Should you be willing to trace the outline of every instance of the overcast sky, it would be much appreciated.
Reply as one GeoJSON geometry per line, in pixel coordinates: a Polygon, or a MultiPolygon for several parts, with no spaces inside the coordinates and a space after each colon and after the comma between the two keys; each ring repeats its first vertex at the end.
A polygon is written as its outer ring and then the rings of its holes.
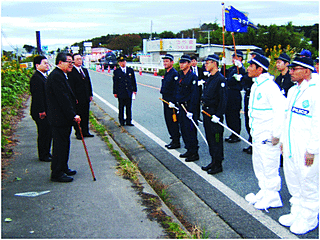
{"type": "MultiPolygon", "coordinates": [[[[49,46],[49,50],[55,50],[59,47],[63,47],[81,41],[110,34],[140,33],[151,31],[151,20],[153,32],[171,31],[175,33],[190,28],[195,28],[204,23],[217,22],[221,27],[222,19],[222,1],[151,1],[78,1],[33,1],[1,0],[1,28],[2,32],[1,47],[5,50],[12,50],[9,43],[15,47],[21,47],[25,44],[36,46],[36,31],[40,31],[42,46],[49,46]]],[[[251,21],[256,24],[269,25],[274,24],[279,25],[286,24],[291,21],[295,25],[312,25],[319,22],[319,1],[225,1],[225,6],[231,5],[237,9],[248,13],[251,21]]]]}

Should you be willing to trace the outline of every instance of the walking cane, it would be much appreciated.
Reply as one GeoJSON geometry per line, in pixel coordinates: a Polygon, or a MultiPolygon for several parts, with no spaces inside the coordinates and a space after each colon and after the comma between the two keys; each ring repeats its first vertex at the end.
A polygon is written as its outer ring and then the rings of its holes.
{"type": "Polygon", "coordinates": [[[90,169],[92,174],[93,180],[93,181],[97,181],[96,180],[92,166],[89,155],[88,154],[88,153],[84,139],[82,132],[82,130],[80,126],[80,122],[77,122],[79,128],[82,141],[86,154],[90,169]]]}
{"type": "MultiPolygon", "coordinates": [[[[199,128],[196,124],[192,118],[190,119],[200,134],[207,145],[208,147],[208,143],[206,139],[202,133],[199,128]]],[[[186,113],[188,112],[184,105],[182,103],[181,105],[182,107],[186,113]]]]}
{"type": "MultiPolygon", "coordinates": [[[[221,125],[221,126],[225,128],[231,132],[242,140],[248,144],[252,147],[252,144],[238,134],[228,127],[219,121],[217,123],[221,125]]],[[[208,113],[206,111],[202,110],[202,112],[206,115],[211,118],[212,116],[208,113]]]]}

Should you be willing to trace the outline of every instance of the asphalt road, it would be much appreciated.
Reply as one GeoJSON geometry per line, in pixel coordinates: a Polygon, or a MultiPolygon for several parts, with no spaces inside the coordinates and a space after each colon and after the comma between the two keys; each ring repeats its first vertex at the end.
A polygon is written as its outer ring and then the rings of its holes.
{"type": "MultiPolygon", "coordinates": [[[[239,234],[245,238],[293,238],[296,236],[288,234],[288,228],[282,227],[277,221],[280,216],[289,212],[289,201],[290,197],[284,179],[282,168],[280,170],[282,181],[282,188],[280,192],[284,206],[280,208],[271,208],[268,212],[252,209],[244,199],[245,195],[252,192],[255,193],[259,190],[252,166],[251,155],[246,154],[241,150],[248,145],[242,142],[232,144],[224,143],[224,151],[225,159],[223,163],[224,172],[212,176],[201,171],[200,167],[206,165],[210,162],[210,157],[207,145],[198,133],[200,160],[194,163],[184,163],[183,160],[179,159],[178,155],[185,152],[184,145],[181,138],[182,148],[175,150],[165,150],[164,145],[170,141],[163,117],[162,103],[159,99],[161,96],[160,91],[161,81],[161,77],[157,77],[150,74],[143,73],[141,77],[137,72],[136,74],[138,88],[138,92],[132,108],[135,127],[125,127],[127,131],[135,137],[153,155],[219,215],[223,219],[239,234]]],[[[94,101],[105,111],[112,117],[117,120],[117,100],[112,93],[112,71],[103,73],[91,71],[90,72],[94,93],[94,101]]],[[[318,228],[307,234],[297,237],[302,238],[319,238],[318,228]]],[[[241,113],[242,121],[242,127],[241,136],[247,139],[247,134],[244,125],[244,117],[241,113]]],[[[226,138],[230,134],[226,129],[224,134],[226,138]]],[[[200,128],[204,134],[203,126],[200,124],[200,128]]]]}

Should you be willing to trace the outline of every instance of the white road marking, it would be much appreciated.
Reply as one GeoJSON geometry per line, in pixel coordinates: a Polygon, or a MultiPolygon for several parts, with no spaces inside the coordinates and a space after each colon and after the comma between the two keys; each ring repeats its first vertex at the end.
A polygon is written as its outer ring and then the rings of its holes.
{"type": "MultiPolygon", "coordinates": [[[[225,195],[240,207],[260,222],[266,227],[274,233],[281,238],[298,239],[298,237],[293,234],[270,217],[261,211],[256,209],[251,205],[242,197],[212,175],[210,175],[203,171],[201,169],[198,165],[192,162],[186,162],[179,157],[180,153],[174,149],[170,150],[165,147],[166,143],[134,120],[132,121],[136,128],[137,128],[158,144],[164,149],[171,154],[188,167],[225,195]]],[[[114,106],[110,103],[94,92],[94,96],[104,103],[113,110],[118,113],[118,108],[114,106]]]]}

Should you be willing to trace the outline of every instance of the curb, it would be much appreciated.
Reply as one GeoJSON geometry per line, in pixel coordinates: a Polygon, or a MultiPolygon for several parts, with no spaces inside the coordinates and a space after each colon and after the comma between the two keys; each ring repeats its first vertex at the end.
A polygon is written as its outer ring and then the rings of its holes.
{"type": "Polygon", "coordinates": [[[123,131],[123,128],[118,126],[118,123],[105,112],[99,108],[99,106],[95,104],[91,104],[91,110],[99,122],[106,127],[111,137],[115,143],[128,158],[136,162],[141,172],[153,174],[157,180],[168,186],[167,191],[171,197],[170,199],[172,204],[178,209],[180,214],[182,214],[185,220],[193,225],[205,230],[209,238],[225,238],[230,239],[242,237],[238,234],[225,222],[207,205],[199,198],[171,172],[154,156],[150,153],[132,136],[125,131],[123,131]]]}

